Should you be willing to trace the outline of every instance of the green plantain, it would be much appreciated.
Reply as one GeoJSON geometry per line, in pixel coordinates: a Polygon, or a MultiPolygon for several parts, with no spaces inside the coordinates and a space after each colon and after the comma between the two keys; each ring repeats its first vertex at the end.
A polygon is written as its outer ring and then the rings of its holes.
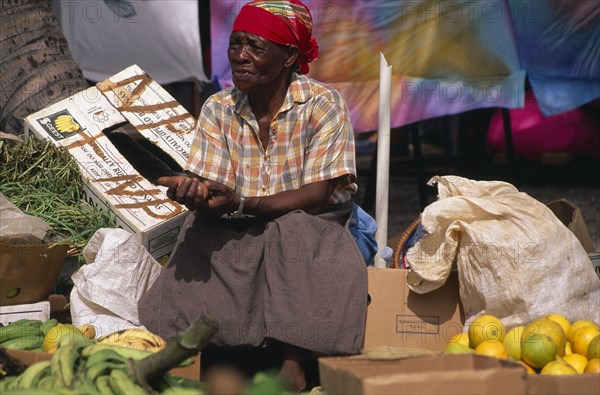
{"type": "Polygon", "coordinates": [[[79,348],[77,344],[73,343],[70,343],[59,347],[52,357],[51,362],[51,374],[59,379],[57,381],[62,383],[64,387],[69,387],[73,381],[75,370],[75,366],[79,357],[79,348]]]}
{"type": "Polygon", "coordinates": [[[120,370],[112,370],[109,376],[110,380],[110,386],[114,393],[118,395],[145,395],[146,391],[141,387],[135,384],[130,376],[126,373],[120,370]]]}
{"type": "Polygon", "coordinates": [[[36,388],[43,377],[50,375],[50,369],[51,361],[47,360],[35,363],[29,366],[21,375],[21,379],[18,387],[25,389],[30,388],[36,388]]]}

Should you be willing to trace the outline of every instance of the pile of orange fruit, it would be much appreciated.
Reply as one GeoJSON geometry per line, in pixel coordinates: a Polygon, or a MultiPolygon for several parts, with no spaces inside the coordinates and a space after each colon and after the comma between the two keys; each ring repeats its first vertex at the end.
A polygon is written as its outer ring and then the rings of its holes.
{"type": "Polygon", "coordinates": [[[600,327],[597,323],[590,320],[580,320],[571,322],[561,314],[553,313],[541,317],[526,324],[507,329],[498,318],[488,314],[478,316],[469,326],[467,331],[453,336],[449,341],[444,351],[445,354],[456,354],[473,353],[519,362],[531,374],[563,375],[567,374],[600,373],[600,327]]]}

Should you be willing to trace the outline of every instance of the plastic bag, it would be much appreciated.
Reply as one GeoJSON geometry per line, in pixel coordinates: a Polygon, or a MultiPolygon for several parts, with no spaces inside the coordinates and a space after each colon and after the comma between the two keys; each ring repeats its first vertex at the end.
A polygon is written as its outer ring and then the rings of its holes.
{"type": "Polygon", "coordinates": [[[600,315],[600,282],[593,269],[588,255],[576,237],[553,213],[548,207],[507,183],[494,181],[475,181],[458,177],[432,177],[430,184],[437,183],[439,200],[426,207],[420,220],[427,233],[408,253],[407,258],[410,268],[408,278],[409,288],[418,293],[426,293],[438,288],[445,282],[455,262],[458,272],[461,298],[467,325],[480,313],[491,314],[501,319],[506,326],[522,325],[547,313],[560,313],[572,321],[580,319],[597,319],[600,315]]]}
{"type": "Polygon", "coordinates": [[[43,219],[23,213],[18,207],[11,202],[0,192],[0,241],[7,243],[38,243],[42,241],[51,228],[43,219]]]}
{"type": "Polygon", "coordinates": [[[74,284],[70,297],[72,321],[77,326],[87,323],[93,324],[96,328],[98,336],[104,335],[122,329],[134,327],[143,327],[139,321],[137,304],[139,299],[143,294],[153,283],[161,272],[162,268],[146,250],[134,235],[122,229],[101,228],[91,238],[83,251],[83,255],[87,263],[71,276],[74,284]]]}

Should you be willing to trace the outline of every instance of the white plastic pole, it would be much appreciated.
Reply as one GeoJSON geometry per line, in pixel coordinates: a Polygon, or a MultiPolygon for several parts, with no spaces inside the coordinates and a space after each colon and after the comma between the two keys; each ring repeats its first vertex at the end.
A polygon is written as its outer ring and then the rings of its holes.
{"type": "Polygon", "coordinates": [[[378,244],[378,252],[375,257],[374,262],[374,266],[380,268],[386,268],[386,262],[380,255],[381,251],[387,244],[388,222],[389,171],[390,141],[390,123],[391,101],[391,65],[388,64],[383,54],[380,53],[380,74],[379,97],[378,129],[377,144],[377,160],[376,193],[375,210],[377,226],[378,226],[375,237],[378,244]]]}

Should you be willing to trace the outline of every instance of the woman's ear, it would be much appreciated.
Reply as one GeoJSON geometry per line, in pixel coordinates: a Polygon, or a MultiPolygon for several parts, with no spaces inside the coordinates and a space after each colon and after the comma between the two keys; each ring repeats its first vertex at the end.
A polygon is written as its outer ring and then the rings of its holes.
{"type": "Polygon", "coordinates": [[[286,57],[286,61],[284,62],[284,66],[287,68],[291,67],[295,64],[299,54],[299,49],[297,46],[293,45],[286,45],[285,48],[286,57]]]}

